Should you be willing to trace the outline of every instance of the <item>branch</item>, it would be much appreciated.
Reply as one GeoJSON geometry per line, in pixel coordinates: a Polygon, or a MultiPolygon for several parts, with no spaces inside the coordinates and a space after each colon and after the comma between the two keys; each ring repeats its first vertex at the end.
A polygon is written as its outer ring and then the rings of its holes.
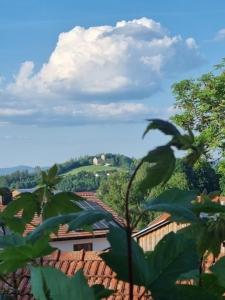
{"type": "Polygon", "coordinates": [[[138,171],[142,165],[144,161],[142,159],[137,166],[129,181],[126,193],[125,202],[125,208],[126,228],[127,244],[128,264],[128,269],[129,289],[129,299],[132,300],[133,298],[133,276],[132,257],[132,233],[131,220],[129,206],[130,191],[131,191],[132,184],[136,175],[138,171]]]}

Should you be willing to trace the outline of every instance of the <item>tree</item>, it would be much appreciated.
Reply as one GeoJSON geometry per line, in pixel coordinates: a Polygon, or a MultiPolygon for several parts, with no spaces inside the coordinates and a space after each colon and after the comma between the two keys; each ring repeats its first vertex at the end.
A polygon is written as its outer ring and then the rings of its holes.
{"type": "Polygon", "coordinates": [[[196,79],[183,80],[173,85],[173,93],[176,99],[175,108],[178,108],[178,113],[171,119],[177,124],[186,130],[190,129],[199,133],[199,140],[204,143],[206,154],[216,150],[223,154],[225,147],[225,120],[224,116],[225,108],[225,60],[223,60],[222,64],[218,65],[213,72],[207,73],[196,79]]]}
{"type": "MultiPolygon", "coordinates": [[[[125,200],[126,192],[130,176],[128,172],[117,172],[112,174],[105,179],[101,181],[99,188],[97,192],[100,199],[111,207],[121,216],[125,218],[125,200]]],[[[132,187],[129,205],[130,205],[131,213],[134,224],[135,223],[140,213],[141,209],[140,205],[144,199],[143,195],[139,189],[136,181],[132,187]]],[[[138,224],[142,227],[145,226],[151,221],[154,216],[149,215],[151,214],[147,214],[143,216],[141,225],[140,223],[138,224]]]]}
{"type": "Polygon", "coordinates": [[[188,188],[190,189],[194,189],[201,193],[204,191],[207,191],[207,193],[220,190],[220,177],[219,175],[209,162],[205,159],[200,159],[202,160],[198,161],[194,167],[191,166],[186,164],[183,165],[184,172],[185,172],[188,183],[188,188]]]}
{"type": "Polygon", "coordinates": [[[217,171],[217,172],[219,175],[219,183],[222,196],[223,195],[225,195],[225,159],[221,159],[223,160],[220,160],[216,167],[217,171]]]}
{"type": "MultiPolygon", "coordinates": [[[[176,187],[178,187],[183,190],[188,190],[188,182],[185,173],[179,170],[176,171],[165,185],[161,186],[157,186],[150,190],[146,190],[145,193],[142,192],[140,186],[139,186],[146,175],[148,167],[148,163],[144,163],[139,170],[136,176],[136,178],[133,184],[130,196],[130,204],[133,222],[135,223],[138,218],[141,211],[141,207],[148,198],[152,198],[157,196],[166,190],[176,187]]],[[[111,175],[101,182],[98,191],[98,195],[102,201],[106,203],[114,209],[120,216],[125,217],[125,205],[124,201],[129,180],[131,176],[128,172],[118,172],[111,175]]],[[[144,227],[148,225],[158,214],[153,212],[145,213],[138,224],[139,229],[144,227]]]]}

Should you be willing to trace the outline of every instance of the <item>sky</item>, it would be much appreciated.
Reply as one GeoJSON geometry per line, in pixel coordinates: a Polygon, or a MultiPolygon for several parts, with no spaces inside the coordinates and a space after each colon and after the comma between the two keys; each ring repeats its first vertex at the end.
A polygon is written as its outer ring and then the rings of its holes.
{"type": "Polygon", "coordinates": [[[223,0],[174,0],[170,1],[160,0],[125,0],[121,1],[84,0],[80,1],[72,0],[0,0],[0,136],[1,144],[0,167],[8,167],[17,165],[46,166],[84,155],[108,152],[119,153],[135,157],[141,157],[151,148],[163,143],[164,139],[160,133],[154,132],[143,141],[141,137],[146,125],[146,119],[153,118],[169,119],[174,112],[173,106],[175,101],[171,91],[171,84],[187,78],[195,78],[210,70],[225,57],[225,4],[223,0]]]}

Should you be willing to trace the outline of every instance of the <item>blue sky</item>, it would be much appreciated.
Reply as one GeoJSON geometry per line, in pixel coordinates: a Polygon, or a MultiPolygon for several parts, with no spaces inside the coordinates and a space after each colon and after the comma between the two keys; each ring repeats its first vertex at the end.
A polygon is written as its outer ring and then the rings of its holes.
{"type": "Polygon", "coordinates": [[[106,1],[98,0],[86,1],[0,0],[0,130],[1,146],[0,167],[12,166],[17,164],[48,165],[81,155],[108,152],[122,153],[133,156],[140,157],[150,148],[162,142],[162,136],[155,133],[144,141],[141,140],[146,118],[155,117],[169,118],[174,100],[170,88],[172,83],[184,78],[195,77],[209,70],[225,56],[225,1],[189,0],[158,1],[140,0],[106,1]]]}

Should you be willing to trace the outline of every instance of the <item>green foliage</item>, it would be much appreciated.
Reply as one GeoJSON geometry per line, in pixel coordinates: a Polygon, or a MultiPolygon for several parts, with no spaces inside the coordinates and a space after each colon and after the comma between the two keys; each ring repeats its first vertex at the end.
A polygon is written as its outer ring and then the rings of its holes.
{"type": "Polygon", "coordinates": [[[208,161],[204,160],[199,160],[193,168],[192,166],[185,164],[183,164],[182,169],[183,167],[183,171],[186,175],[187,180],[189,189],[195,189],[200,193],[204,192],[202,191],[207,191],[207,193],[220,190],[219,181],[219,176],[216,171],[208,161]]]}
{"type": "Polygon", "coordinates": [[[109,296],[113,293],[111,290],[105,289],[103,285],[96,285],[89,287],[85,278],[81,270],[78,271],[73,277],[69,278],[63,273],[56,269],[48,267],[31,267],[31,280],[32,292],[36,300],[45,300],[52,299],[57,300],[65,299],[70,300],[74,300],[75,294],[77,300],[85,300],[83,299],[98,300],[109,296]]]}
{"type": "Polygon", "coordinates": [[[76,295],[76,299],[81,300],[87,299],[96,300],[93,288],[89,288],[89,287],[81,271],[78,271],[74,277],[69,278],[64,274],[58,270],[53,268],[48,267],[42,268],[31,268],[31,276],[32,292],[35,297],[35,299],[40,300],[46,300],[50,299],[59,300],[63,299],[74,300],[74,296],[76,295]]]}
{"type": "Polygon", "coordinates": [[[24,266],[29,262],[41,256],[47,255],[54,251],[55,249],[50,246],[48,242],[49,242],[48,238],[44,237],[33,243],[29,242],[28,243],[25,239],[23,243],[22,244],[22,240],[15,240],[16,243],[13,245],[5,246],[3,250],[0,250],[0,274],[6,274],[15,271],[19,268],[20,268],[24,266]]]}
{"type": "MultiPolygon", "coordinates": [[[[218,280],[218,284],[224,288],[225,290],[225,271],[224,273],[225,267],[225,257],[223,257],[219,259],[211,268],[211,270],[214,274],[218,280]]],[[[224,290],[223,291],[224,293],[224,290]]]]}
{"type": "Polygon", "coordinates": [[[173,92],[176,98],[176,106],[180,111],[172,119],[177,124],[185,129],[190,129],[199,132],[199,136],[198,138],[205,146],[205,150],[208,151],[215,149],[220,149],[223,153],[224,149],[225,123],[224,115],[225,107],[225,100],[224,96],[225,92],[225,76],[224,67],[217,69],[217,72],[204,74],[195,80],[183,80],[173,85],[173,92]]]}
{"type": "Polygon", "coordinates": [[[194,213],[191,211],[192,204],[191,202],[196,199],[197,195],[196,192],[192,191],[184,191],[177,189],[174,188],[166,191],[156,198],[154,199],[150,199],[150,200],[146,202],[145,207],[146,210],[158,211],[163,212],[168,212],[174,220],[181,222],[181,221],[186,222],[197,222],[198,220],[194,213]]]}
{"type": "Polygon", "coordinates": [[[69,192],[54,193],[55,187],[60,179],[57,175],[57,168],[58,167],[54,166],[46,172],[42,171],[40,185],[40,187],[32,193],[22,193],[18,195],[15,201],[11,201],[7,206],[0,216],[3,222],[7,224],[10,229],[20,233],[24,231],[26,224],[29,224],[31,222],[35,215],[41,216],[43,220],[54,216],[68,213],[77,212],[81,210],[75,201],[83,201],[83,198],[73,193],[69,192]],[[22,223],[17,227],[15,223],[19,222],[17,217],[18,213],[21,213],[21,217],[22,223]]]}
{"type": "Polygon", "coordinates": [[[149,167],[148,167],[146,176],[142,181],[139,186],[141,190],[145,195],[146,191],[150,190],[154,187],[165,184],[170,178],[175,168],[175,158],[174,154],[172,150],[169,146],[162,146],[160,147],[159,147],[154,150],[150,151],[143,161],[149,163],[149,167]]]}
{"type": "Polygon", "coordinates": [[[94,172],[81,171],[74,175],[67,173],[67,175],[63,176],[62,179],[57,186],[58,189],[62,191],[80,192],[83,191],[92,191],[98,189],[98,188],[100,184],[107,176],[106,172],[104,172],[98,173],[97,177],[94,172]]]}
{"type": "Polygon", "coordinates": [[[30,241],[34,241],[39,239],[43,235],[54,231],[57,230],[59,225],[68,224],[68,231],[70,230],[74,230],[82,228],[83,226],[87,226],[92,225],[97,222],[104,219],[104,220],[111,221],[112,219],[112,215],[101,210],[94,210],[90,209],[92,210],[87,210],[76,213],[69,214],[56,216],[48,219],[40,225],[28,236],[28,240],[30,241]]]}
{"type": "Polygon", "coordinates": [[[179,275],[187,272],[194,269],[198,268],[199,261],[198,256],[196,250],[194,241],[188,239],[183,235],[175,234],[171,232],[160,241],[157,245],[154,252],[152,252],[148,258],[148,264],[151,275],[148,287],[153,295],[153,298],[159,299],[157,298],[162,296],[163,294],[165,298],[166,291],[173,290],[176,281],[179,277],[179,275]]]}
{"type": "MultiPolygon", "coordinates": [[[[120,228],[110,227],[110,231],[108,235],[108,240],[110,243],[111,247],[110,251],[105,253],[101,254],[101,256],[107,264],[109,266],[117,273],[117,277],[122,280],[128,281],[128,268],[127,251],[126,231],[120,228]]],[[[135,284],[142,286],[147,286],[149,282],[150,278],[149,270],[146,261],[142,248],[132,239],[132,246],[133,260],[132,262],[134,275],[133,279],[135,284]]]]}
{"type": "Polygon", "coordinates": [[[163,132],[164,134],[174,136],[179,136],[180,134],[176,127],[173,124],[163,120],[159,119],[150,119],[147,127],[144,132],[143,137],[145,137],[145,136],[150,130],[157,129],[163,132]]]}
{"type": "MultiPolygon", "coordinates": [[[[107,204],[122,217],[125,217],[125,197],[128,183],[130,178],[130,174],[123,172],[113,174],[102,181],[98,190],[98,196],[101,200],[107,204]]],[[[144,201],[145,197],[139,188],[139,184],[145,175],[145,170],[143,169],[136,175],[138,175],[132,187],[131,191],[129,204],[133,223],[136,222],[141,212],[141,203],[144,201]]],[[[145,226],[154,218],[155,214],[150,212],[143,215],[138,226],[141,227],[145,226]]]]}

